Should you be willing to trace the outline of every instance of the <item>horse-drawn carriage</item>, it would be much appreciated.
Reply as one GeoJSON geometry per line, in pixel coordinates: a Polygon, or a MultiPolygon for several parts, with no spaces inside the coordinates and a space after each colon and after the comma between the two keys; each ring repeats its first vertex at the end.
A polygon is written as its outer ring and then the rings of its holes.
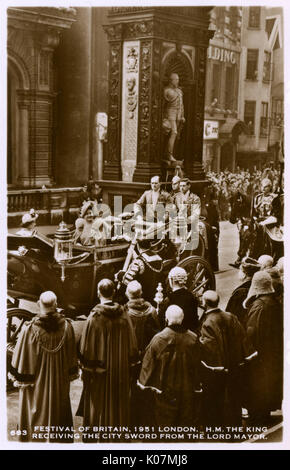
{"type": "MultiPolygon", "coordinates": [[[[166,283],[169,270],[176,265],[184,268],[188,274],[188,288],[199,297],[207,289],[215,289],[215,277],[209,262],[198,254],[203,253],[203,243],[201,234],[195,233],[190,246],[186,246],[180,242],[174,245],[169,238],[168,226],[164,224],[143,227],[141,231],[133,228],[131,239],[122,235],[113,236],[104,247],[82,246],[74,243],[71,232],[63,221],[55,233],[54,238],[45,236],[36,232],[32,237],[23,237],[12,234],[8,234],[8,325],[7,334],[8,350],[10,357],[18,335],[24,322],[32,318],[34,314],[28,310],[21,308],[20,300],[37,301],[42,292],[48,290],[54,291],[58,300],[58,305],[66,316],[76,319],[88,315],[91,309],[97,302],[97,283],[104,278],[115,280],[117,296],[124,293],[124,277],[132,261],[140,257],[145,260],[151,295],[144,293],[144,297],[153,300],[155,296],[157,286],[162,286],[164,296],[168,287],[166,283]],[[140,232],[144,240],[144,233],[150,239],[149,252],[157,255],[162,260],[158,269],[146,261],[147,248],[140,250],[140,232]]],[[[122,224],[126,222],[120,218],[122,224]]]]}

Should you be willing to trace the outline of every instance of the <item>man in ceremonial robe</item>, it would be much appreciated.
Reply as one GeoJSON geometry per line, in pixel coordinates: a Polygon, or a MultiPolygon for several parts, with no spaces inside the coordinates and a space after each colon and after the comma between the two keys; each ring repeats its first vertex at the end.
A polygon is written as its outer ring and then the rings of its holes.
{"type": "Polygon", "coordinates": [[[247,388],[248,392],[247,401],[247,408],[249,412],[251,424],[258,425],[267,424],[269,421],[270,412],[281,408],[283,393],[283,307],[276,296],[271,277],[269,273],[265,271],[258,271],[253,277],[251,285],[246,299],[243,305],[247,308],[246,323],[246,329],[248,337],[251,343],[258,352],[257,360],[252,363],[249,371],[247,388]]]}
{"type": "Polygon", "coordinates": [[[139,385],[141,389],[152,389],[155,393],[155,419],[156,425],[177,425],[184,426],[197,424],[198,420],[199,398],[200,394],[199,367],[200,360],[198,339],[196,334],[189,330],[186,330],[182,325],[184,315],[182,309],[176,305],[170,305],[166,312],[166,316],[167,326],[159,333],[154,336],[146,350],[139,379],[139,385]]]}
{"type": "Polygon", "coordinates": [[[212,425],[217,426],[227,425],[228,426],[237,426],[242,424],[241,419],[242,414],[244,375],[244,366],[256,357],[257,353],[248,343],[245,332],[237,317],[228,312],[224,312],[218,307],[219,303],[219,295],[214,291],[208,290],[203,295],[203,302],[206,310],[201,320],[200,334],[201,352],[201,363],[203,367],[201,371],[203,390],[203,407],[202,422],[204,426],[212,425]]]}
{"type": "Polygon", "coordinates": [[[136,359],[136,341],[133,329],[130,321],[122,306],[112,300],[114,295],[114,283],[108,279],[104,279],[98,283],[98,296],[101,302],[94,307],[89,316],[84,327],[80,343],[80,360],[82,369],[83,389],[80,405],[77,414],[83,416],[83,426],[129,426],[130,369],[136,359]]]}
{"type": "Polygon", "coordinates": [[[26,441],[73,442],[72,432],[73,422],[69,392],[70,392],[70,381],[78,378],[77,352],[73,327],[71,321],[59,314],[57,310],[57,300],[54,292],[48,291],[41,294],[39,301],[40,313],[29,322],[25,323],[20,333],[13,355],[9,376],[14,382],[14,386],[19,387],[19,428],[22,432],[19,440],[26,441]],[[40,433],[37,426],[53,426],[64,427],[63,432],[59,429],[40,433]],[[32,440],[32,433],[36,435],[32,440]]]}

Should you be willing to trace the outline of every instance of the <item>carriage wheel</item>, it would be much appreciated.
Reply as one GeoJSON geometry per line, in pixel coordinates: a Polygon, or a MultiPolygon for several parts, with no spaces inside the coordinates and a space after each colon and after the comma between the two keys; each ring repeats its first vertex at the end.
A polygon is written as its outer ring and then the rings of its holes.
{"type": "Polygon", "coordinates": [[[188,275],[187,286],[190,291],[199,299],[203,294],[207,290],[215,290],[216,285],[214,273],[210,265],[204,258],[196,256],[190,256],[180,261],[177,266],[181,267],[186,270],[188,275]]]}
{"type": "Polygon", "coordinates": [[[204,238],[203,238],[201,234],[199,234],[199,240],[198,247],[194,250],[185,250],[181,255],[180,259],[183,260],[189,257],[193,256],[197,256],[203,258],[205,257],[205,251],[206,251],[204,238]]]}
{"type": "Polygon", "coordinates": [[[11,344],[15,345],[19,334],[23,325],[25,321],[31,320],[35,315],[29,311],[24,309],[18,308],[9,308],[7,312],[7,344],[11,344]]]}
{"type": "MultiPolygon", "coordinates": [[[[19,308],[8,308],[7,313],[7,372],[9,372],[13,353],[20,332],[22,328],[25,321],[31,320],[34,316],[34,314],[27,310],[19,308]]],[[[7,388],[12,390],[13,386],[12,383],[7,377],[7,388]]]]}

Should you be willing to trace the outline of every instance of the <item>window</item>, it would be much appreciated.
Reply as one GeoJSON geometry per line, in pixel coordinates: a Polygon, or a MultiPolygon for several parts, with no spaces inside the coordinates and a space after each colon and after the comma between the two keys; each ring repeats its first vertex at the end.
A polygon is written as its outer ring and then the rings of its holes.
{"type": "Polygon", "coordinates": [[[248,49],[247,54],[247,67],[246,78],[252,80],[257,80],[258,72],[258,58],[259,50],[257,49],[248,49]]]}
{"type": "Polygon", "coordinates": [[[248,26],[251,28],[260,28],[260,19],[261,7],[249,7],[249,21],[248,26]]]}
{"type": "Polygon", "coordinates": [[[255,118],[256,102],[254,101],[245,101],[244,114],[244,121],[245,123],[248,127],[250,134],[254,135],[255,125],[255,118]]]}
{"type": "Polygon", "coordinates": [[[283,111],[283,100],[275,99],[273,99],[272,104],[272,122],[274,126],[279,126],[283,125],[284,116],[283,111]]]}
{"type": "Polygon", "coordinates": [[[225,93],[225,109],[229,109],[229,110],[233,111],[235,106],[235,68],[234,66],[232,67],[226,67],[226,72],[225,93]]]}
{"type": "Polygon", "coordinates": [[[271,53],[266,51],[264,51],[264,56],[263,75],[263,81],[268,82],[270,81],[271,71],[271,53]]]}
{"type": "Polygon", "coordinates": [[[219,105],[220,95],[220,90],[221,70],[221,65],[219,64],[213,64],[212,73],[213,74],[212,79],[211,102],[212,101],[213,102],[216,98],[217,102],[217,106],[219,105]]]}
{"type": "Polygon", "coordinates": [[[260,127],[260,135],[263,136],[267,136],[268,134],[268,103],[266,102],[262,102],[261,104],[261,108],[260,127]]]}

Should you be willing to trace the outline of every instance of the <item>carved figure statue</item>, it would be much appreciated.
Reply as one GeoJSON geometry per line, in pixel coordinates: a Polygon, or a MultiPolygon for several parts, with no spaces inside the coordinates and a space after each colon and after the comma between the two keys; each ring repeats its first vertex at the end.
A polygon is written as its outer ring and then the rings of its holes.
{"type": "Polygon", "coordinates": [[[169,160],[175,160],[173,155],[175,142],[177,137],[180,133],[183,125],[185,121],[184,114],[183,98],[183,94],[182,90],[178,87],[179,83],[179,75],[173,72],[170,76],[170,80],[168,85],[164,89],[165,110],[164,111],[163,128],[167,128],[169,133],[169,137],[167,145],[168,157],[169,160]]]}

